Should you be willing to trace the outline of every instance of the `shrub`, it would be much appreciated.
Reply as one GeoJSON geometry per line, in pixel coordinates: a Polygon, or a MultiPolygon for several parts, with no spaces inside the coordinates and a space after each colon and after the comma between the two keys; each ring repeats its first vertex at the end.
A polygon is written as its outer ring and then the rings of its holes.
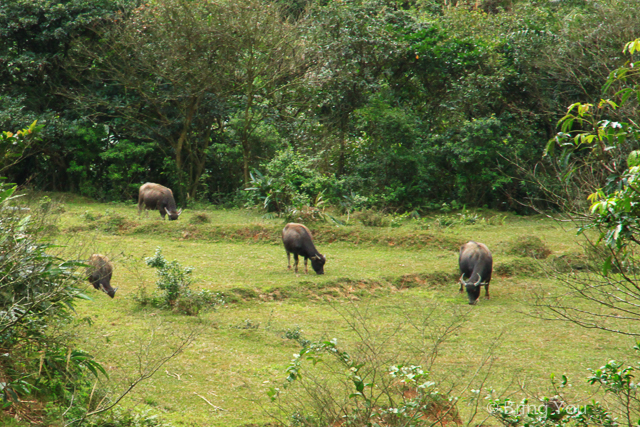
{"type": "Polygon", "coordinates": [[[390,225],[390,219],[385,215],[379,212],[371,210],[364,210],[353,215],[355,218],[360,221],[363,225],[371,227],[386,227],[390,225]]]}
{"type": "Polygon", "coordinates": [[[194,224],[202,224],[208,223],[212,222],[208,214],[201,212],[197,213],[196,213],[189,219],[189,223],[194,224]]]}
{"type": "Polygon", "coordinates": [[[149,411],[141,411],[127,410],[117,407],[115,409],[88,421],[85,421],[84,425],[88,427],[169,427],[170,425],[165,423],[158,419],[158,417],[149,411]]]}
{"type": "MultiPolygon", "coordinates": [[[[378,425],[383,426],[397,426],[410,425],[418,427],[425,427],[440,423],[444,424],[453,423],[457,425],[461,423],[454,399],[438,391],[435,382],[429,380],[429,373],[416,365],[392,365],[388,370],[384,379],[371,375],[370,368],[364,363],[337,346],[336,339],[330,341],[314,342],[305,342],[299,354],[296,354],[286,370],[288,376],[285,388],[304,377],[303,361],[308,360],[314,365],[321,361],[328,365],[335,365],[337,371],[342,370],[346,377],[344,383],[349,384],[352,390],[350,397],[352,401],[339,408],[326,407],[311,416],[297,411],[292,417],[298,424],[311,427],[331,425],[360,426],[378,425]],[[330,360],[322,360],[325,355],[330,360]]],[[[273,402],[279,398],[280,390],[272,387],[268,393],[273,402]]],[[[321,399],[320,395],[314,398],[321,399]]]]}
{"type": "Polygon", "coordinates": [[[97,216],[87,212],[83,215],[86,221],[92,224],[96,229],[106,233],[115,234],[124,228],[128,227],[130,223],[124,216],[117,212],[107,209],[104,215],[98,214],[97,216]]]}
{"type": "Polygon", "coordinates": [[[434,221],[434,225],[439,228],[446,228],[454,226],[458,224],[458,222],[456,218],[448,215],[439,215],[435,217],[434,221]]]}
{"type": "Polygon", "coordinates": [[[299,343],[302,348],[306,347],[310,345],[311,341],[307,339],[303,338],[302,332],[299,326],[294,326],[296,327],[286,329],[282,332],[283,334],[283,338],[290,340],[293,340],[299,343]]]}
{"type": "MultiPolygon", "coordinates": [[[[572,404],[570,399],[562,395],[565,388],[570,387],[568,378],[563,374],[560,383],[556,382],[554,373],[551,375],[552,385],[556,395],[551,397],[543,397],[535,400],[523,399],[519,404],[508,399],[493,399],[491,395],[486,397],[489,401],[488,409],[493,417],[506,427],[546,426],[567,427],[595,426],[612,427],[623,425],[632,426],[638,425],[637,416],[640,410],[640,397],[637,384],[634,380],[638,372],[637,366],[626,366],[621,362],[610,360],[604,365],[597,369],[589,369],[590,375],[586,381],[591,385],[595,385],[604,391],[605,395],[613,400],[617,404],[602,404],[594,400],[586,404],[572,404]]],[[[640,352],[639,343],[633,349],[640,352]]]]}
{"type": "Polygon", "coordinates": [[[507,252],[510,254],[537,259],[545,259],[550,255],[552,251],[546,247],[545,243],[537,236],[519,236],[516,240],[510,243],[507,248],[507,252]]]}
{"type": "Polygon", "coordinates": [[[46,235],[54,205],[49,199],[42,200],[39,208],[32,211],[26,217],[22,208],[8,205],[16,187],[0,186],[0,203],[3,207],[3,213],[0,217],[0,233],[3,237],[0,241],[0,319],[0,347],[5,355],[0,362],[0,371],[2,378],[0,385],[0,400],[3,408],[13,407],[11,412],[18,413],[34,410],[24,406],[23,402],[34,398],[49,401],[49,413],[56,414],[62,406],[68,417],[83,414],[90,409],[89,394],[92,385],[100,374],[106,376],[105,370],[87,353],[74,347],[59,331],[75,319],[74,302],[83,297],[78,284],[84,280],[84,265],[79,262],[66,260],[51,254],[55,246],[40,240],[46,235]]]}
{"type": "Polygon", "coordinates": [[[456,406],[457,399],[440,390],[429,371],[436,365],[437,347],[451,336],[466,319],[457,312],[443,310],[436,304],[428,306],[408,301],[400,307],[392,308],[388,319],[399,326],[392,330],[372,324],[370,314],[355,306],[349,307],[341,306],[336,309],[354,333],[351,342],[345,341],[339,346],[337,339],[305,341],[298,327],[283,330],[284,338],[297,341],[302,347],[294,356],[286,370],[286,380],[268,390],[267,394],[277,409],[279,426],[286,415],[294,426],[316,427],[335,426],[351,427],[372,426],[405,426],[424,427],[438,425],[462,425],[456,406]],[[408,350],[401,357],[398,353],[398,347],[408,350]],[[422,339],[421,344],[413,346],[422,339]]]}
{"type": "Polygon", "coordinates": [[[156,284],[158,290],[150,297],[143,293],[136,298],[142,304],[150,304],[154,306],[171,309],[187,315],[197,315],[205,309],[214,309],[224,304],[224,297],[219,293],[203,290],[194,293],[190,288],[193,282],[191,274],[194,268],[188,267],[182,267],[176,260],[169,262],[163,257],[161,248],[157,247],[154,257],[145,257],[145,263],[150,267],[155,268],[158,278],[156,284]]]}
{"type": "Polygon", "coordinates": [[[339,191],[340,184],[335,178],[322,175],[318,170],[313,159],[291,149],[280,151],[269,163],[263,166],[266,170],[264,174],[255,169],[251,174],[251,187],[247,189],[247,204],[253,206],[260,205],[268,212],[285,212],[287,208],[299,208],[317,205],[319,195],[324,194],[338,201],[336,195],[339,191]]]}
{"type": "Polygon", "coordinates": [[[95,221],[101,217],[101,215],[95,215],[91,212],[90,211],[86,211],[81,215],[85,221],[90,223],[95,221]]]}

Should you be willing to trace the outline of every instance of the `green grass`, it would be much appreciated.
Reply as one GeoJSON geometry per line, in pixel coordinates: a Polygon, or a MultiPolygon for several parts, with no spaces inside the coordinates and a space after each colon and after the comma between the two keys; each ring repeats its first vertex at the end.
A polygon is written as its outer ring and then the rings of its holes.
{"type": "MultiPolygon", "coordinates": [[[[324,223],[308,224],[314,233],[318,249],[328,257],[324,276],[296,274],[286,269],[286,256],[280,241],[281,219],[263,219],[259,212],[240,210],[205,210],[210,222],[193,224],[188,220],[198,212],[187,210],[177,222],[161,221],[157,212],[138,218],[134,204],[102,204],[68,197],[55,210],[61,215],[56,238],[71,251],[106,253],[115,263],[113,286],[120,286],[114,300],[90,288],[86,291],[94,300],[81,302],[77,309],[80,318],[90,318],[92,325],[80,321],[73,330],[81,347],[95,354],[108,370],[114,390],[122,389],[139,367],[137,356],[154,330],[155,340],[147,357],[151,359],[167,354],[180,337],[197,329],[198,339],[182,354],[161,368],[154,377],[138,386],[126,401],[126,405],[153,409],[178,426],[226,426],[261,425],[273,421],[264,411],[274,411],[265,395],[268,388],[284,384],[286,366],[301,346],[284,335],[287,330],[299,329],[306,340],[335,339],[356,358],[363,342],[349,322],[360,324],[357,331],[367,330],[372,340],[388,338],[379,353],[391,354],[400,362],[424,363],[430,341],[415,328],[427,311],[434,309],[436,314],[425,324],[434,327],[460,315],[467,319],[442,346],[431,370],[433,378],[461,391],[493,341],[500,336],[491,368],[482,370],[489,376],[483,387],[519,396],[520,385],[532,392],[548,390],[550,373],[569,375],[576,395],[588,396],[591,391],[584,380],[588,371],[612,358],[631,361],[631,343],[626,339],[564,323],[547,321],[531,316],[534,292],[553,293],[560,289],[559,281],[543,274],[545,262],[511,254],[513,244],[528,236],[538,236],[554,257],[581,254],[573,230],[564,230],[548,218],[526,218],[489,212],[477,213],[486,220],[470,225],[437,226],[437,218],[404,221],[399,227],[365,227],[355,222],[341,227],[324,223]],[[139,306],[134,299],[142,286],[150,293],[155,287],[154,271],[143,263],[153,252],[161,246],[165,257],[195,268],[196,287],[225,293],[229,303],[221,309],[193,318],[153,308],[139,306]],[[497,274],[491,282],[491,300],[483,300],[475,307],[468,306],[466,296],[458,294],[457,248],[470,239],[485,243],[493,250],[497,274]],[[354,320],[360,315],[368,320],[361,322],[354,320]],[[399,333],[392,333],[399,325],[404,329],[399,333]]],[[[459,405],[463,415],[470,411],[463,400],[459,405]]]]}

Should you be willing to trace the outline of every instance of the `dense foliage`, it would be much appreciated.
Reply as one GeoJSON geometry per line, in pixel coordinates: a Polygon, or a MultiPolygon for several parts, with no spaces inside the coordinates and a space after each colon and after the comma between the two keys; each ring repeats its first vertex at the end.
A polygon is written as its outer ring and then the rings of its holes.
{"type": "MultiPolygon", "coordinates": [[[[507,4],[489,1],[467,4],[452,2],[396,2],[389,0],[310,1],[289,3],[247,0],[241,2],[168,0],[149,2],[102,0],[67,0],[58,2],[6,1],[0,7],[0,129],[19,129],[36,121],[43,126],[42,141],[25,151],[25,160],[9,169],[10,179],[42,189],[70,191],[105,200],[132,199],[141,183],[152,180],[172,187],[180,201],[199,199],[217,202],[243,202],[253,169],[271,179],[269,164],[285,151],[304,159],[310,182],[300,183],[311,201],[321,195],[329,204],[338,205],[347,197],[356,197],[365,206],[408,210],[433,208],[448,203],[518,209],[519,203],[539,191],[521,181],[522,171],[538,161],[566,104],[597,101],[602,80],[623,61],[619,48],[640,28],[636,3],[615,1],[605,4],[516,2],[507,4]]],[[[302,176],[284,178],[292,182],[302,176]]]]}
{"type": "Polygon", "coordinates": [[[75,321],[74,302],[79,298],[86,298],[80,291],[79,282],[83,279],[78,271],[84,264],[63,259],[53,254],[54,246],[41,240],[46,236],[51,214],[51,201],[44,200],[36,212],[26,212],[10,203],[16,186],[1,185],[0,206],[3,212],[0,222],[1,233],[0,250],[0,346],[3,350],[3,356],[0,362],[0,396],[3,409],[33,422],[29,399],[35,398],[52,402],[48,415],[57,418],[80,416],[92,408],[89,392],[93,383],[100,377],[106,377],[106,371],[91,355],[75,347],[73,341],[61,331],[63,327],[75,321]],[[66,406],[65,414],[58,410],[66,406]]]}

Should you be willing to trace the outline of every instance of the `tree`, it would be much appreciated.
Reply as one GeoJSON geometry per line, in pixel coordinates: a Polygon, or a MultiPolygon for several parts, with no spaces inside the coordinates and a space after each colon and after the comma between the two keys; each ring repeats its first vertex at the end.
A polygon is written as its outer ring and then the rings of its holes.
{"type": "Polygon", "coordinates": [[[229,101],[235,112],[233,126],[241,142],[243,151],[243,175],[245,185],[249,183],[251,166],[255,141],[251,138],[262,122],[270,120],[282,106],[278,102],[284,93],[299,83],[307,68],[303,53],[304,46],[300,37],[299,27],[304,25],[305,21],[301,19],[295,20],[285,18],[276,6],[267,4],[259,0],[248,0],[240,3],[232,2],[227,10],[228,30],[235,35],[234,44],[238,52],[234,62],[235,71],[229,101]]]}
{"type": "Polygon", "coordinates": [[[343,2],[330,2],[326,4],[316,4],[311,10],[309,36],[311,40],[308,53],[311,57],[312,67],[307,75],[305,93],[312,100],[309,104],[312,116],[316,115],[323,127],[325,143],[331,147],[335,173],[338,177],[347,173],[347,145],[354,111],[366,105],[372,95],[381,90],[393,71],[396,59],[404,54],[405,46],[398,31],[410,20],[408,15],[390,8],[380,1],[370,1],[362,2],[350,0],[343,2]]]}
{"type": "Polygon", "coordinates": [[[90,37],[95,26],[111,22],[117,11],[127,10],[136,0],[62,0],[54,2],[43,0],[17,0],[0,2],[0,129],[12,129],[23,128],[36,121],[45,126],[40,133],[41,142],[32,146],[24,153],[31,158],[6,172],[11,178],[21,183],[35,177],[34,182],[44,189],[69,190],[67,170],[73,160],[73,148],[66,144],[71,140],[83,139],[76,133],[92,126],[73,113],[68,101],[58,95],[61,86],[66,86],[71,83],[65,67],[72,44],[79,37],[90,37]]]}
{"type": "Polygon", "coordinates": [[[625,44],[624,52],[632,56],[626,64],[611,73],[604,87],[604,91],[615,90],[612,98],[602,100],[596,105],[589,103],[576,103],[571,105],[561,123],[561,132],[549,143],[547,150],[550,155],[556,155],[562,159],[564,179],[574,181],[593,193],[589,195],[590,209],[576,218],[582,226],[579,232],[587,238],[589,245],[595,253],[598,268],[587,276],[569,277],[564,280],[570,291],[569,296],[577,296],[589,303],[586,307],[571,304],[561,297],[540,304],[549,309],[559,318],[590,328],[596,328],[631,336],[640,336],[634,323],[640,320],[640,278],[637,272],[637,248],[640,243],[640,153],[637,149],[640,141],[640,127],[636,120],[640,95],[640,73],[634,65],[634,58],[640,50],[640,39],[625,44]],[[607,119],[608,113],[627,116],[626,120],[617,121],[607,119]],[[602,170],[600,181],[593,179],[593,169],[602,170]]]}
{"type": "MultiPolygon", "coordinates": [[[[115,25],[105,25],[98,30],[102,42],[97,46],[89,40],[76,46],[76,61],[72,64],[85,87],[68,94],[82,111],[89,111],[96,120],[106,120],[113,125],[116,137],[145,141],[157,141],[164,156],[173,159],[174,174],[173,183],[184,183],[186,193],[194,195],[204,167],[205,154],[211,140],[212,133],[221,131],[224,109],[222,96],[230,70],[218,66],[221,58],[226,58],[232,54],[231,42],[221,25],[224,15],[217,3],[175,0],[143,5],[128,14],[122,14],[115,25]]],[[[184,202],[185,191],[178,191],[184,202]]]]}
{"type": "Polygon", "coordinates": [[[248,180],[252,149],[251,135],[268,111],[277,91],[289,83],[296,53],[294,27],[281,18],[277,8],[257,0],[248,0],[240,2],[168,0],[140,6],[128,16],[122,16],[120,25],[102,28],[103,42],[96,51],[92,44],[78,47],[81,59],[75,65],[81,79],[90,73],[85,89],[72,94],[81,109],[93,108],[93,117],[108,118],[120,135],[139,140],[156,140],[165,157],[173,159],[175,170],[174,182],[184,185],[187,194],[194,198],[200,181],[205,170],[207,154],[213,141],[220,140],[230,117],[234,118],[234,129],[243,148],[245,182],[248,180]]]}

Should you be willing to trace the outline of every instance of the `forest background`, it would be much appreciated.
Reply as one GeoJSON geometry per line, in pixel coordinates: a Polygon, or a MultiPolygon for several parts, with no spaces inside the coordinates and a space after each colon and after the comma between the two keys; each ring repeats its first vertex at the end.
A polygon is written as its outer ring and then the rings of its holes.
{"type": "Polygon", "coordinates": [[[540,196],[540,188],[523,178],[540,162],[548,141],[557,134],[557,123],[573,102],[598,102],[608,74],[629,59],[621,49],[640,32],[636,1],[480,1],[469,3],[430,1],[260,1],[222,2],[175,0],[157,2],[97,0],[50,1],[14,0],[0,5],[0,129],[16,131],[36,122],[43,126],[40,140],[21,148],[20,161],[3,169],[9,181],[46,191],[66,191],[105,201],[135,199],[141,182],[159,182],[173,189],[181,206],[197,200],[223,204],[263,204],[271,211],[323,202],[339,206],[407,211],[465,205],[522,211],[520,202],[540,196]]]}

